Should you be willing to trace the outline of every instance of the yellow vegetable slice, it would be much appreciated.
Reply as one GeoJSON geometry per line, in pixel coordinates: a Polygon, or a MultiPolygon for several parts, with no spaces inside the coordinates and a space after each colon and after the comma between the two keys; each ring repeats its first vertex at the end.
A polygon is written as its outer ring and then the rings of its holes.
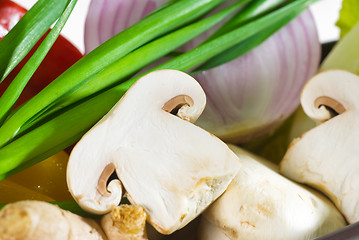
{"type": "Polygon", "coordinates": [[[49,158],[37,164],[6,179],[30,189],[37,192],[37,193],[45,195],[57,201],[73,200],[71,195],[68,190],[66,180],[66,169],[69,155],[66,152],[62,151],[49,158]]]}
{"type": "Polygon", "coordinates": [[[43,194],[30,189],[23,186],[17,183],[15,183],[7,179],[4,180],[0,181],[0,203],[6,203],[23,200],[28,200],[26,199],[32,200],[53,201],[55,200],[43,194]]]}

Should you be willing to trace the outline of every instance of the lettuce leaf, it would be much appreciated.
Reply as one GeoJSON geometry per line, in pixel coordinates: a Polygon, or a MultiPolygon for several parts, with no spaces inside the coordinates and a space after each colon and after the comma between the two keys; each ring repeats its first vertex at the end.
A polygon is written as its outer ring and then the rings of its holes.
{"type": "Polygon", "coordinates": [[[339,13],[339,18],[337,22],[336,21],[336,26],[338,26],[340,30],[340,36],[341,38],[349,32],[359,21],[359,1],[357,0],[343,0],[342,5],[342,7],[339,13]]]}

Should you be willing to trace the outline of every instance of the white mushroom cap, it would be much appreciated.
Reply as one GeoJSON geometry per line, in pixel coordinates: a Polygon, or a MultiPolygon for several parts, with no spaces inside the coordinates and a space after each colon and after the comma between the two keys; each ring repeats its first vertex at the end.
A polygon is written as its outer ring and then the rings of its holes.
{"type": "Polygon", "coordinates": [[[323,123],[307,132],[300,139],[296,139],[286,153],[280,165],[280,172],[296,181],[308,184],[321,190],[333,201],[344,215],[346,219],[350,224],[359,220],[359,149],[358,145],[359,141],[359,76],[342,70],[332,70],[326,72],[320,73],[310,80],[303,90],[301,100],[302,105],[304,110],[308,116],[318,121],[323,123]]]}
{"type": "Polygon", "coordinates": [[[227,146],[216,137],[191,123],[197,119],[205,107],[205,95],[199,84],[191,77],[183,72],[172,70],[161,70],[149,74],[137,81],[119,102],[99,123],[87,133],[75,147],[70,156],[67,175],[69,189],[74,197],[82,207],[94,213],[103,213],[109,211],[121,201],[121,188],[118,180],[109,183],[108,192],[98,191],[98,184],[100,176],[107,165],[114,169],[127,192],[131,202],[142,206],[148,214],[149,221],[161,233],[168,234],[184,226],[198,215],[223,192],[239,169],[239,161],[237,156],[231,152],[227,146]],[[178,109],[177,116],[169,113],[172,109],[178,109]]]}
{"type": "Polygon", "coordinates": [[[213,236],[220,236],[219,230],[226,235],[227,239],[281,239],[285,240],[290,239],[310,239],[340,229],[346,225],[344,218],[332,203],[323,195],[308,189],[293,182],[277,173],[277,166],[246,151],[235,146],[231,145],[230,148],[238,155],[241,160],[242,166],[238,173],[222,196],[213,203],[203,214],[203,218],[211,224],[202,221],[201,226],[201,240],[217,240],[226,239],[225,237],[217,238],[213,236]]]}

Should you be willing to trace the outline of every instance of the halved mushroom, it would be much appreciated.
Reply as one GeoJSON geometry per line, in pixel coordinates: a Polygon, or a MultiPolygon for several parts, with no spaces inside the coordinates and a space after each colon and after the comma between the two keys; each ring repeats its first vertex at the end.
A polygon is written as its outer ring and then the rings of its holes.
{"type": "Polygon", "coordinates": [[[112,110],[87,133],[83,137],[73,150],[70,156],[67,172],[68,186],[73,196],[81,207],[93,213],[101,214],[109,211],[121,201],[121,182],[127,191],[127,195],[131,203],[142,206],[148,215],[149,222],[161,233],[168,234],[183,227],[197,216],[211,203],[222,194],[239,169],[240,165],[238,157],[221,141],[215,136],[192,124],[199,116],[205,107],[205,94],[197,81],[183,72],[172,70],[163,70],[153,72],[143,77],[127,91],[126,95],[116,104],[112,110]],[[107,178],[114,170],[120,180],[111,180],[106,188],[107,178]]]}
{"type": "Polygon", "coordinates": [[[200,227],[200,240],[265,239],[310,239],[340,229],[346,225],[344,218],[334,205],[323,195],[308,188],[299,185],[293,182],[279,174],[277,166],[236,146],[230,145],[231,150],[238,155],[241,160],[242,165],[240,170],[223,195],[214,202],[203,214],[200,227]]]}
{"type": "Polygon", "coordinates": [[[303,108],[307,115],[321,123],[321,124],[305,133],[300,139],[295,139],[287,151],[280,165],[280,172],[296,181],[310,185],[320,190],[328,196],[336,205],[350,224],[359,221],[359,144],[359,76],[342,70],[331,70],[317,75],[309,81],[303,90],[301,98],[301,103],[303,108]]]}

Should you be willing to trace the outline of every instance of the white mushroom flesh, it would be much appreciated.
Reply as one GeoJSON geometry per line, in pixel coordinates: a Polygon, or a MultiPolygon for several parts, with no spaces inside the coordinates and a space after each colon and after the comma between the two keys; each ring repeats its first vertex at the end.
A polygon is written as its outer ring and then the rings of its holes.
{"type": "Polygon", "coordinates": [[[191,77],[183,72],[172,70],[161,70],[149,74],[143,77],[134,84],[108,114],[89,131],[74,148],[69,160],[67,176],[69,189],[74,197],[83,208],[94,213],[104,213],[109,211],[121,201],[121,182],[126,190],[130,200],[134,204],[141,205],[147,213],[149,222],[160,232],[164,234],[169,234],[176,230],[181,228],[197,216],[211,203],[222,194],[237,172],[240,166],[238,157],[230,151],[227,145],[211,134],[192,124],[199,116],[205,107],[205,95],[199,84],[191,77]],[[113,164],[119,180],[114,180],[108,184],[108,194],[101,194],[98,190],[99,177],[105,168],[113,164]],[[180,103],[177,115],[171,114],[167,108],[169,101],[174,99],[185,99],[186,103],[180,103]]]}
{"type": "Polygon", "coordinates": [[[339,229],[345,226],[346,222],[341,214],[336,208],[324,195],[297,184],[284,177],[277,172],[277,166],[231,144],[231,149],[238,155],[241,160],[242,166],[238,173],[222,196],[213,203],[204,213],[204,219],[211,224],[201,223],[201,240],[250,239],[311,239],[339,229]],[[213,236],[219,236],[219,229],[225,236],[219,238],[213,236]],[[212,231],[212,235],[207,233],[212,231]]]}
{"type": "Polygon", "coordinates": [[[280,172],[296,181],[308,184],[320,190],[324,193],[333,201],[349,223],[353,223],[359,221],[359,144],[359,77],[354,74],[340,70],[332,70],[319,74],[309,81],[309,82],[303,90],[301,101],[303,108],[307,115],[321,123],[321,124],[305,133],[300,139],[296,139],[291,145],[284,157],[280,165],[280,172]],[[324,99],[328,100],[318,104],[318,99],[324,99]]]}

